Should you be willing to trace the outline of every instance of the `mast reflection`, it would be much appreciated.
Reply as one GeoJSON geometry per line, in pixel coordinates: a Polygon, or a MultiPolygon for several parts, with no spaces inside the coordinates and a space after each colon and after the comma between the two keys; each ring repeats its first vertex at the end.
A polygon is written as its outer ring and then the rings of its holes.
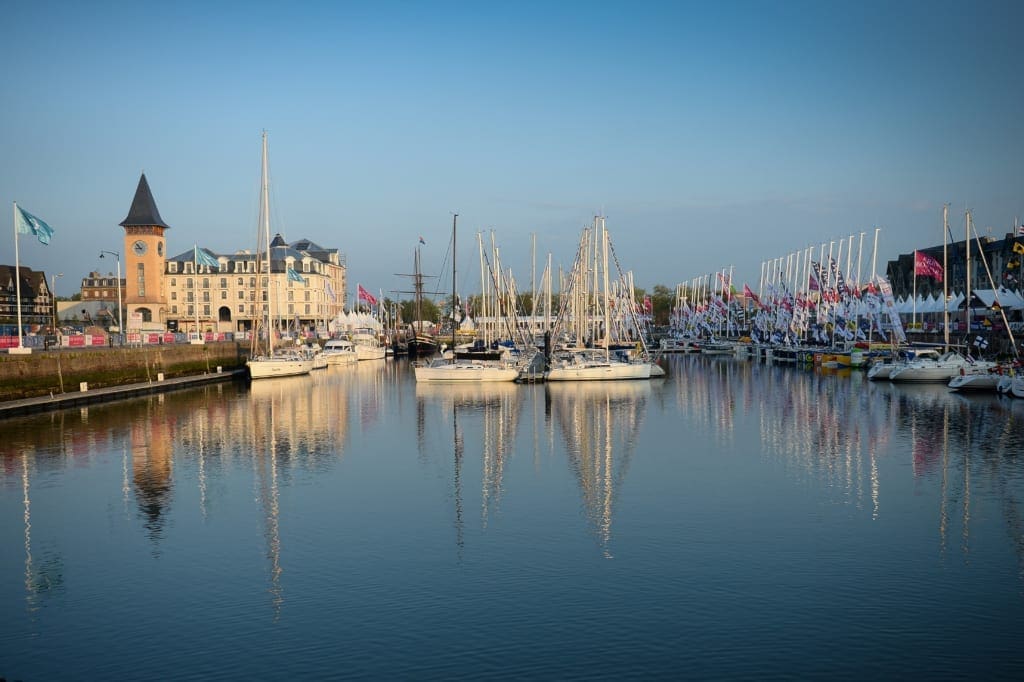
{"type": "Polygon", "coordinates": [[[545,389],[553,421],[560,427],[568,459],[580,487],[584,511],[607,558],[613,558],[611,547],[613,514],[616,494],[624,479],[634,454],[638,433],[642,424],[651,388],[650,381],[593,381],[589,382],[561,382],[546,384],[545,389]]]}
{"type": "Polygon", "coordinates": [[[475,385],[417,383],[415,387],[417,406],[418,447],[421,460],[427,460],[432,453],[427,425],[439,424],[438,440],[445,443],[447,436],[440,433],[449,423],[452,442],[452,490],[455,517],[456,545],[461,549],[464,544],[464,534],[462,470],[466,457],[479,453],[482,477],[481,490],[481,525],[486,529],[489,514],[496,510],[503,494],[504,468],[513,450],[524,393],[523,388],[511,383],[495,382],[475,385]],[[437,420],[429,417],[435,412],[440,416],[437,420]]]}

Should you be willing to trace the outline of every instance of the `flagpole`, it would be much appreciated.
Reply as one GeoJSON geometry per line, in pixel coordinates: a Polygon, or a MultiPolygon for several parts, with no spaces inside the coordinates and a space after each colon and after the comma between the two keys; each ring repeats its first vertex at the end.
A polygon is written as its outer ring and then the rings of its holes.
{"type": "Polygon", "coordinates": [[[13,211],[12,215],[13,219],[15,254],[15,261],[16,265],[15,270],[17,317],[18,345],[15,352],[20,353],[30,353],[32,349],[27,349],[23,346],[22,327],[22,306],[20,284],[20,269],[19,246],[18,233],[17,204],[13,201],[13,211]]]}

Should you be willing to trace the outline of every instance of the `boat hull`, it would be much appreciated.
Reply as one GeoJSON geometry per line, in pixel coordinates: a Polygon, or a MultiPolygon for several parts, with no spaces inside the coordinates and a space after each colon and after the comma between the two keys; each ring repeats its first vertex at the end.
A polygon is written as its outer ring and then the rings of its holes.
{"type": "Polygon", "coordinates": [[[517,368],[500,365],[490,364],[484,361],[457,361],[414,367],[415,378],[417,382],[450,383],[510,382],[516,379],[519,373],[517,368]]]}
{"type": "Polygon", "coordinates": [[[255,358],[246,362],[251,379],[292,376],[307,374],[313,369],[313,359],[269,358],[255,358]]]}

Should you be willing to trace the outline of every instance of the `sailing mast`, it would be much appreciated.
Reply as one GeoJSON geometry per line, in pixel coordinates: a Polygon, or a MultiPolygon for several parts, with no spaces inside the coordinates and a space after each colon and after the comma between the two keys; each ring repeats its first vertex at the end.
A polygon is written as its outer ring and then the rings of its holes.
{"type": "Polygon", "coordinates": [[[948,288],[948,267],[947,236],[949,232],[948,219],[948,204],[944,204],[943,211],[943,278],[944,320],[943,324],[944,332],[944,351],[949,352],[949,308],[948,303],[949,299],[948,288]]]}
{"type": "Polygon", "coordinates": [[[451,304],[452,318],[452,361],[454,362],[455,358],[456,336],[456,255],[456,226],[458,214],[456,212],[453,216],[452,245],[452,300],[451,304]]]}
{"type": "Polygon", "coordinates": [[[266,248],[266,259],[265,263],[268,285],[267,289],[268,309],[267,327],[268,345],[268,357],[273,356],[273,348],[274,344],[273,337],[274,331],[271,327],[270,319],[276,315],[276,308],[272,309],[274,301],[269,291],[269,285],[272,277],[271,264],[270,230],[269,207],[268,155],[267,148],[267,134],[265,129],[262,133],[261,187],[261,216],[266,248]]]}

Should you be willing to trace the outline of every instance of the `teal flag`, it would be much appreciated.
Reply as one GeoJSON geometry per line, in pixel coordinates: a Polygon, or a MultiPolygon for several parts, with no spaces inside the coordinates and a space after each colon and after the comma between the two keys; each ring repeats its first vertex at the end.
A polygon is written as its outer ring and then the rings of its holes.
{"type": "Polygon", "coordinates": [[[34,234],[42,244],[47,245],[49,243],[54,231],[46,222],[26,211],[15,204],[16,212],[16,228],[18,233],[25,234],[34,234]]]}
{"type": "Polygon", "coordinates": [[[212,256],[204,249],[200,249],[196,246],[194,247],[195,253],[195,261],[197,265],[204,265],[219,270],[220,264],[216,258],[212,256]]]}
{"type": "Polygon", "coordinates": [[[287,269],[287,276],[288,280],[300,282],[305,284],[305,279],[297,272],[293,268],[289,267],[287,269]]]}

